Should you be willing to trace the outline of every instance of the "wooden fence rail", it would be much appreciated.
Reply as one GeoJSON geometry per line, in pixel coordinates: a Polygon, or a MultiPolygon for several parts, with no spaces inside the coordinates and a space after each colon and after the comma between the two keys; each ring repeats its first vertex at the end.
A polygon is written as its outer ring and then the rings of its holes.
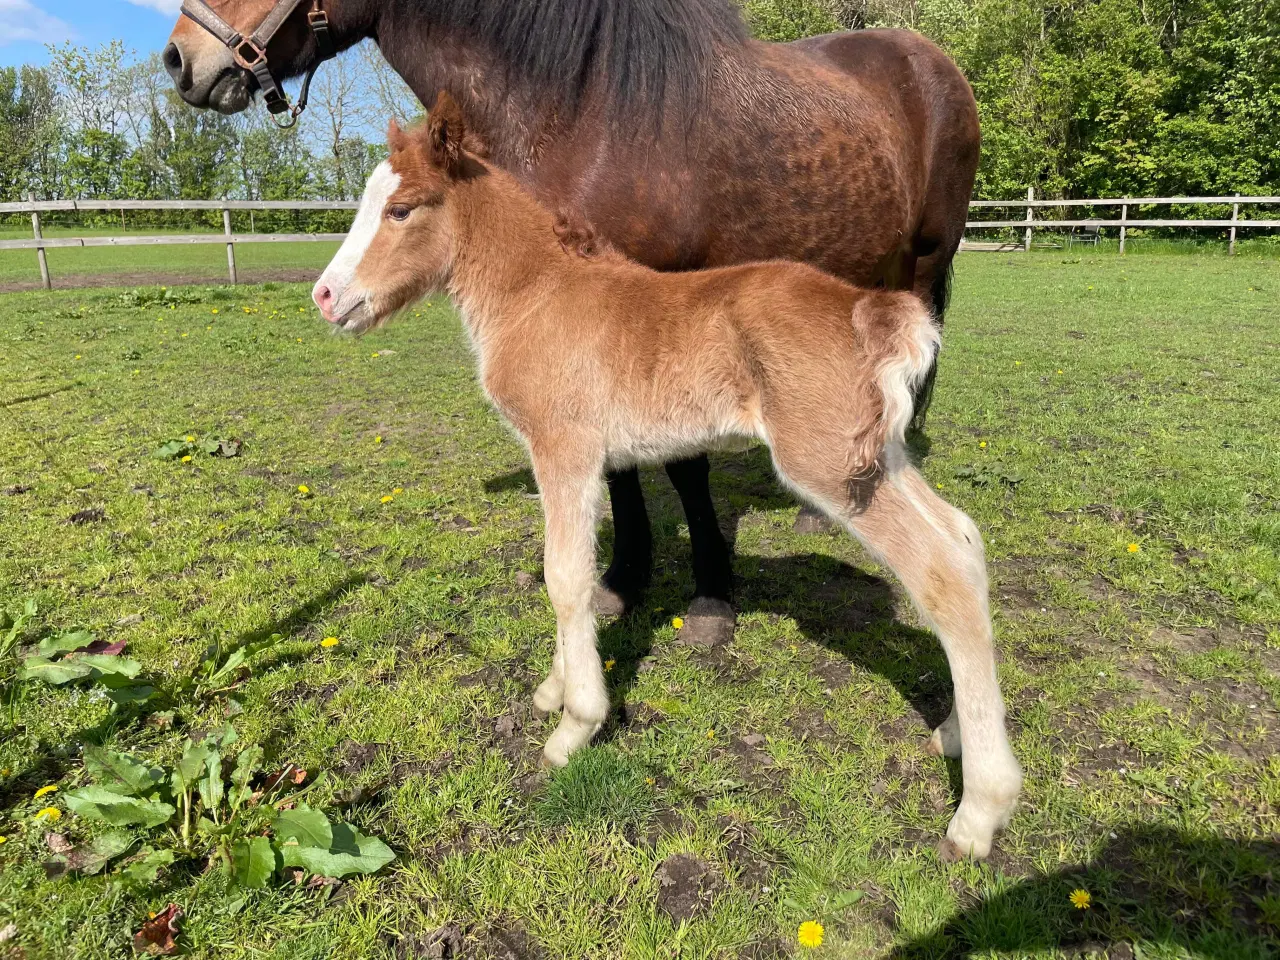
{"type": "MultiPolygon", "coordinates": [[[[33,236],[31,240],[0,240],[0,249],[36,249],[44,288],[52,288],[46,253],[47,248],[205,244],[226,244],[229,281],[236,284],[235,246],[242,243],[262,243],[342,241],[344,234],[288,234],[234,233],[231,228],[231,213],[241,211],[257,211],[314,211],[357,210],[357,201],[119,200],[62,200],[38,201],[31,197],[25,201],[0,203],[0,215],[30,214],[33,236]],[[223,215],[223,233],[67,238],[44,238],[39,214],[48,213],[105,211],[191,211],[220,211],[223,215]]],[[[1240,205],[1280,205],[1280,196],[1133,197],[1098,199],[1036,199],[1030,188],[1026,199],[1003,201],[971,201],[970,209],[1026,209],[1023,219],[982,220],[968,221],[965,229],[1021,229],[1022,244],[987,244],[985,248],[1030,250],[1034,229],[1117,228],[1122,254],[1129,228],[1163,227],[1229,229],[1229,251],[1234,254],[1238,229],[1280,229],[1280,219],[1240,219],[1240,205]],[[1231,205],[1231,219],[1129,218],[1129,208],[1162,205],[1231,205]],[[1120,207],[1120,219],[1035,219],[1034,212],[1041,208],[1120,207]]],[[[961,249],[980,249],[985,245],[969,244],[961,249]]]]}

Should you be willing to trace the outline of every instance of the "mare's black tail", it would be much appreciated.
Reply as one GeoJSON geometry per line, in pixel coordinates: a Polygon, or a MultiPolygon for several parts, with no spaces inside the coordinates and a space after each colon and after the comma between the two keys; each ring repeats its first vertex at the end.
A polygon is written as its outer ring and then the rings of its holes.
{"type": "MultiPolygon", "coordinates": [[[[913,400],[913,412],[910,428],[911,432],[918,433],[923,431],[928,410],[931,404],[937,372],[937,357],[936,352],[931,366],[914,391],[913,400]]],[[[935,325],[941,328],[950,297],[954,260],[935,276],[931,291],[930,304],[935,325]]]]}

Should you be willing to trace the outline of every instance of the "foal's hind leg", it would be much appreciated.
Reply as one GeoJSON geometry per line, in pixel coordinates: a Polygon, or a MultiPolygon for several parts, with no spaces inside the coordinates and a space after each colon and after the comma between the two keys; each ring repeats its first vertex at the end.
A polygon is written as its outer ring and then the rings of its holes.
{"type": "Polygon", "coordinates": [[[988,855],[994,833],[1007,824],[1021,787],[1021,771],[1008,743],[1004,722],[1005,711],[996,676],[984,555],[979,531],[968,517],[938,497],[912,467],[902,466],[877,485],[866,502],[842,518],[859,538],[892,569],[939,636],[950,665],[955,689],[955,713],[935,734],[937,746],[950,755],[963,744],[963,797],[946,835],[963,853],[980,858],[988,855]]]}
{"type": "MultiPolygon", "coordinates": [[[[913,467],[897,464],[887,477],[851,492],[837,464],[813,450],[789,456],[775,446],[774,455],[785,479],[843,523],[895,573],[940,638],[952,671],[956,705],[953,718],[942,725],[935,737],[945,753],[957,753],[963,741],[963,798],[946,834],[961,852],[981,859],[989,853],[994,833],[1007,824],[1021,787],[1021,771],[1008,743],[1004,725],[1004,708],[997,681],[988,604],[986,571],[981,538],[971,519],[936,496],[913,467]]],[[[901,463],[902,451],[889,451],[889,459],[901,463]]]]}

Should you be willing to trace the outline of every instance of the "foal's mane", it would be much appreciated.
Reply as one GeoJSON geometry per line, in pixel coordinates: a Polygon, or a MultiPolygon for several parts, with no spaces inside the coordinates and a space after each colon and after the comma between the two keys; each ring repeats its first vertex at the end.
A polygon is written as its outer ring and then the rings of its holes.
{"type": "Polygon", "coordinates": [[[483,41],[511,71],[566,111],[574,112],[589,89],[602,93],[613,113],[658,112],[668,100],[687,108],[697,102],[709,78],[717,46],[741,44],[748,36],[744,22],[733,0],[398,0],[431,24],[483,41]]]}

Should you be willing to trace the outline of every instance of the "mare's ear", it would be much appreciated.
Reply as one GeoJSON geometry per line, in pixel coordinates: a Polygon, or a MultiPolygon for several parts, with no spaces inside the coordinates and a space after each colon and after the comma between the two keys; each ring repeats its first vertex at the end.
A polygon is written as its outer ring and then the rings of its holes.
{"type": "Polygon", "coordinates": [[[428,131],[428,143],[432,161],[451,175],[456,175],[460,170],[462,158],[462,146],[466,131],[460,107],[447,91],[441,90],[430,112],[428,131]]]}
{"type": "Polygon", "coordinates": [[[408,139],[403,131],[394,117],[390,120],[387,135],[388,146],[391,153],[397,153],[404,149],[407,143],[408,139]]]}

